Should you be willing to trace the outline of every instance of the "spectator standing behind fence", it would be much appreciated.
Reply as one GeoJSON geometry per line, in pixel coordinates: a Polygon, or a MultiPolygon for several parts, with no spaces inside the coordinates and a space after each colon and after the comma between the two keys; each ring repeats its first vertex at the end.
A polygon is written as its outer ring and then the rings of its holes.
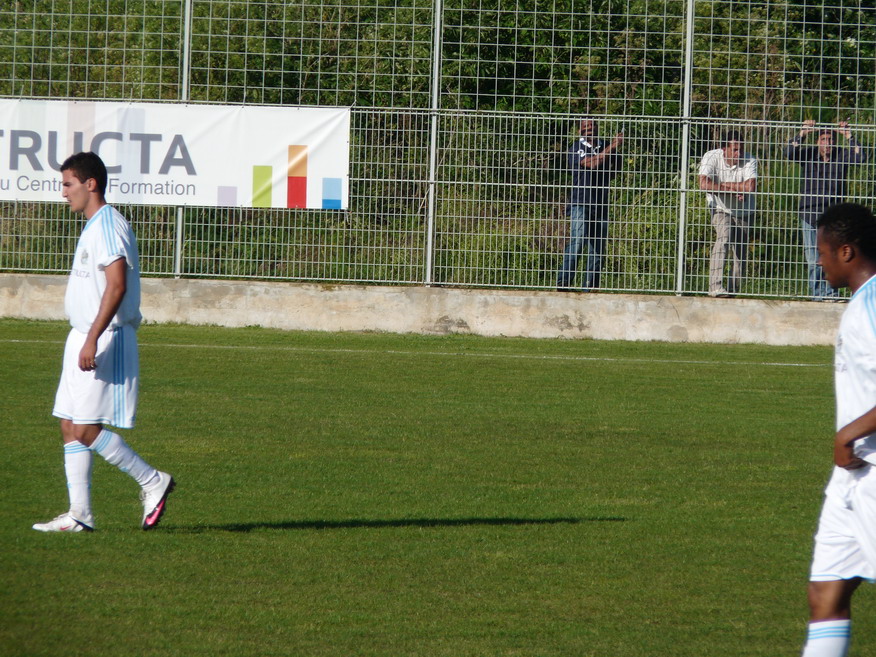
{"type": "Polygon", "coordinates": [[[573,287],[580,257],[586,246],[587,250],[586,267],[584,277],[584,291],[599,288],[608,229],[609,183],[620,171],[620,157],[617,150],[623,141],[623,131],[619,132],[608,144],[597,136],[597,122],[590,118],[584,118],[580,125],[580,137],[572,143],[568,151],[568,165],[572,173],[572,186],[568,209],[571,222],[570,237],[565,249],[557,281],[558,290],[567,290],[573,287]]]}
{"type": "Polygon", "coordinates": [[[826,282],[822,269],[817,263],[816,232],[816,221],[825,209],[844,200],[847,195],[849,170],[851,166],[866,162],[866,153],[851,133],[846,122],[838,122],[839,130],[823,129],[818,131],[817,146],[803,146],[802,141],[815,130],[815,120],[806,120],[798,134],[791,139],[785,150],[786,158],[800,164],[802,172],[802,183],[799,202],[799,215],[803,239],[804,255],[807,263],[810,294],[815,301],[838,299],[838,293],[826,282]],[[834,145],[834,132],[838,132],[846,138],[847,148],[834,145]]]}
{"type": "Polygon", "coordinates": [[[728,297],[738,292],[745,274],[751,222],[756,206],[755,195],[757,184],[757,160],[750,154],[745,152],[741,134],[735,130],[724,133],[721,142],[721,147],[705,153],[700,163],[699,178],[699,189],[706,191],[712,224],[717,235],[711,252],[709,272],[709,297],[728,297]],[[732,255],[732,268],[726,287],[724,283],[724,271],[728,250],[732,255]]]}

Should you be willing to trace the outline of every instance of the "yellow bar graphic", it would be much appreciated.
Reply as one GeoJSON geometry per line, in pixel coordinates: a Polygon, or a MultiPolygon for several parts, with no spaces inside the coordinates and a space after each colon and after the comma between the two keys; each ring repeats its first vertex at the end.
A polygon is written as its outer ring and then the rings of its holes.
{"type": "Polygon", "coordinates": [[[268,166],[253,166],[253,196],[252,203],[253,207],[272,207],[272,167],[268,166]]]}

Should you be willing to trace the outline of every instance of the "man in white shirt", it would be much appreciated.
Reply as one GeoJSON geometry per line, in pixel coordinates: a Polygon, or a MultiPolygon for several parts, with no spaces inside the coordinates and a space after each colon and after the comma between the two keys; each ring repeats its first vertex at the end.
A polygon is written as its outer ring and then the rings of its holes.
{"type": "Polygon", "coordinates": [[[741,134],[737,131],[729,131],[722,137],[722,147],[706,152],[701,161],[699,173],[699,188],[706,192],[713,226],[716,232],[716,239],[711,252],[709,272],[709,296],[728,297],[738,292],[745,274],[751,222],[756,207],[755,196],[757,181],[757,160],[750,154],[744,152],[741,134]],[[724,269],[728,251],[732,254],[732,268],[726,287],[724,283],[724,269]]]}
{"type": "Polygon", "coordinates": [[[74,212],[83,214],[87,220],[78,242],[65,297],[65,309],[71,324],[65,348],[61,378],[56,395],[53,414],[60,419],[70,510],[48,522],[34,524],[33,529],[45,532],[72,532],[93,531],[94,523],[90,500],[92,453],[96,452],[109,462],[128,474],[140,485],[144,511],[141,525],[144,530],[155,528],[164,513],[167,497],[174,487],[173,477],[149,465],[117,434],[104,427],[134,428],[139,375],[136,330],[141,320],[138,252],[134,234],[125,218],[104,200],[108,174],[104,164],[95,153],[78,153],[62,163],[62,194],[74,212]]]}
{"type": "Polygon", "coordinates": [[[834,437],[834,469],[826,490],[815,542],[808,589],[810,616],[808,635],[802,657],[843,657],[847,654],[851,633],[851,597],[862,581],[876,579],[876,457],[876,220],[869,209],[853,203],[842,203],[828,207],[817,222],[818,263],[832,288],[848,287],[853,294],[841,320],[835,350],[836,433],[834,437]]]}

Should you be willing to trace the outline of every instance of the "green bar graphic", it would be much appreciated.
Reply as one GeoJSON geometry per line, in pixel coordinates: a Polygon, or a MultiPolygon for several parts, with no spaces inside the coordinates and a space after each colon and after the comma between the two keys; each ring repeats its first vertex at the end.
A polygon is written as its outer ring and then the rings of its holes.
{"type": "Polygon", "coordinates": [[[252,207],[272,207],[272,166],[253,166],[253,190],[252,207]]]}

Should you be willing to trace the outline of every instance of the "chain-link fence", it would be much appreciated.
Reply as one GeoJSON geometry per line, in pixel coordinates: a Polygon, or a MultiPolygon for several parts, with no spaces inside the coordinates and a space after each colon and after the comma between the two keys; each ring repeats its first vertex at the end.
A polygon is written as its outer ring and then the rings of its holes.
{"type": "MultiPolygon", "coordinates": [[[[431,0],[300,0],[15,0],[0,7],[0,97],[352,106],[350,208],[342,211],[150,207],[123,207],[139,234],[143,273],[154,275],[506,287],[557,288],[575,213],[569,155],[583,115],[594,117],[604,145],[620,134],[607,200],[607,220],[596,248],[604,252],[600,289],[632,292],[707,293],[716,230],[699,177],[701,160],[731,129],[757,162],[756,207],[734,253],[748,260],[739,295],[810,297],[799,206],[803,168],[825,157],[847,183],[843,197],[872,204],[876,161],[876,9],[864,2],[753,2],[673,0],[495,0],[474,2],[431,0]],[[816,131],[791,144],[807,120],[830,131],[833,150],[818,152],[816,131]]],[[[0,271],[66,272],[77,229],[62,204],[0,203],[0,271]]],[[[575,288],[584,284],[585,257],[576,266],[575,288]]]]}

